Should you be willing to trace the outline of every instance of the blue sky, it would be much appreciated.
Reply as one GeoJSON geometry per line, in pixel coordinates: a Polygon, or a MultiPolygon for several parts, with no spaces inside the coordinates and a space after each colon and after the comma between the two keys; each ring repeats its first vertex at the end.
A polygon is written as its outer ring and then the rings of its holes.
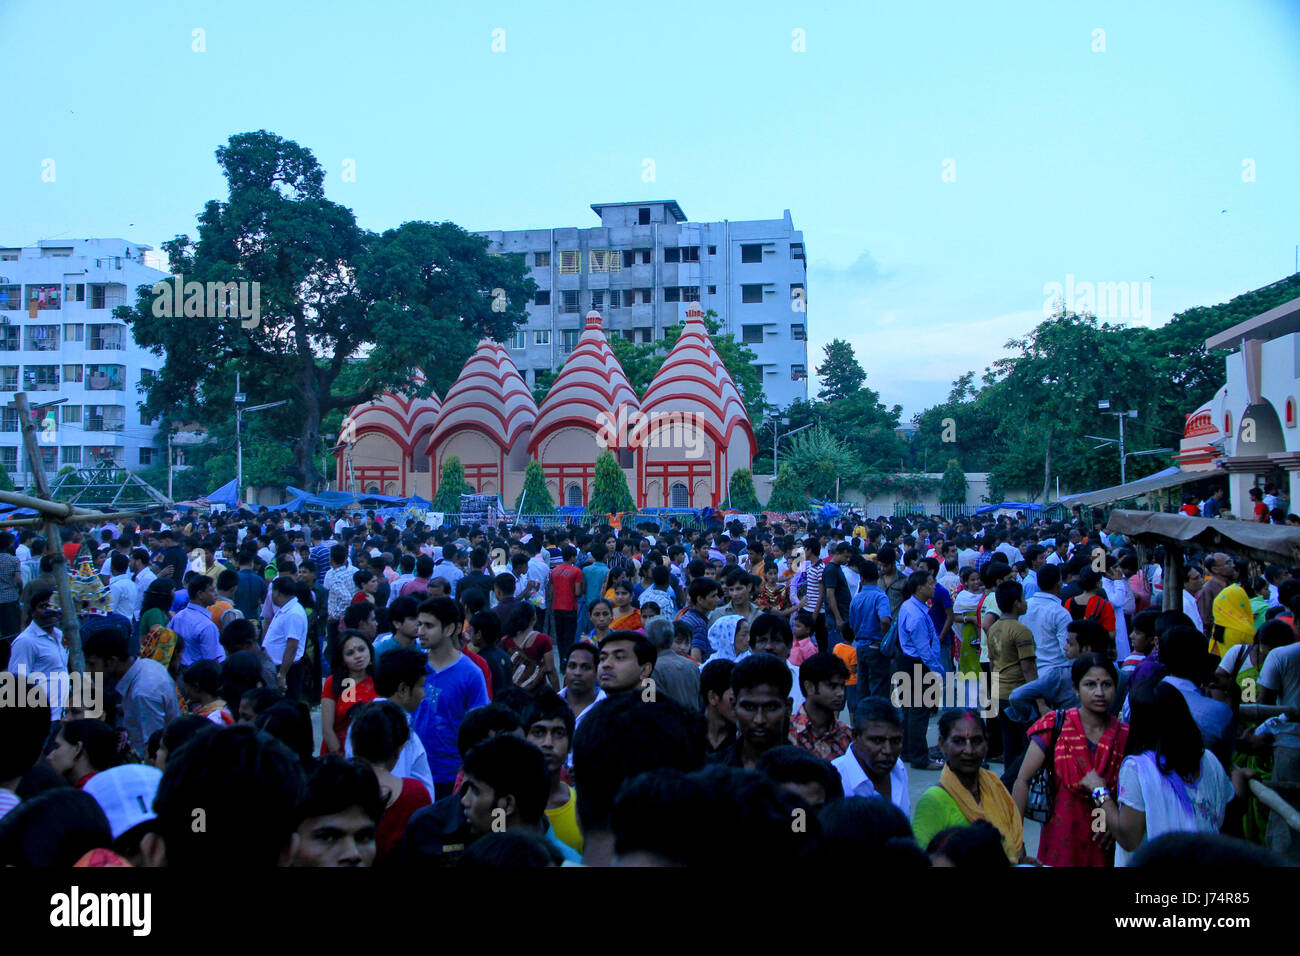
{"type": "Polygon", "coordinates": [[[595,225],[590,202],[675,198],[692,220],[776,218],[789,207],[808,248],[810,363],[832,337],[851,340],[883,400],[912,413],[943,399],[957,374],[982,369],[1042,317],[1047,283],[1150,282],[1149,316],[1131,309],[1130,321],[1159,323],[1188,306],[1217,303],[1293,272],[1300,222],[1300,3],[1242,0],[1231,3],[1088,3],[1086,12],[1043,3],[960,4],[617,3],[243,2],[98,3],[0,0],[0,58],[8,78],[6,149],[0,152],[0,245],[28,245],[41,238],[119,236],[154,245],[188,231],[205,201],[225,194],[212,151],[232,133],[264,127],[311,148],[328,173],[327,193],[376,231],[413,219],[450,219],[470,229],[595,225]],[[642,181],[644,159],[655,160],[655,182],[642,181]],[[355,183],[341,179],[345,159],[355,161],[355,183]],[[54,159],[54,182],[41,181],[46,159],[54,159]]]}

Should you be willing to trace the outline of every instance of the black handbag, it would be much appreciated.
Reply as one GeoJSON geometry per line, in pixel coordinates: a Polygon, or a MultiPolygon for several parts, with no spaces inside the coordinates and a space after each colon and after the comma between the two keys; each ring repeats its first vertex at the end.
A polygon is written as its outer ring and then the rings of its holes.
{"type": "Polygon", "coordinates": [[[1063,726],[1065,714],[1065,710],[1057,710],[1051,739],[1043,766],[1033,775],[1028,784],[1028,798],[1024,817],[1043,823],[1048,822],[1053,815],[1056,786],[1054,775],[1055,748],[1063,726]]]}

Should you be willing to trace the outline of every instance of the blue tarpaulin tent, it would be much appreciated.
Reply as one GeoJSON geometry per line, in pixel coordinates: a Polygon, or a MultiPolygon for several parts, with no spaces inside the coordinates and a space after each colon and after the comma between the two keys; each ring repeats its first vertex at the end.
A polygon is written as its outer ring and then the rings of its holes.
{"type": "Polygon", "coordinates": [[[1000,510],[1011,510],[1018,511],[1035,512],[1043,510],[1043,505],[1025,502],[1006,501],[998,504],[989,504],[977,508],[975,513],[978,515],[986,514],[1000,510]]]}
{"type": "Polygon", "coordinates": [[[212,492],[197,500],[201,503],[221,504],[232,510],[238,506],[238,496],[237,481],[233,479],[212,492]]]}

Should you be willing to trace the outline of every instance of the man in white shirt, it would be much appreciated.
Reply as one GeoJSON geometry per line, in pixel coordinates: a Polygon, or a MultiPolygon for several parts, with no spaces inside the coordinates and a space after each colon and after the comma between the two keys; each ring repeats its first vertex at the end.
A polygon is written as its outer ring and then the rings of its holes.
{"type": "Polygon", "coordinates": [[[62,720],[64,700],[61,693],[56,693],[57,699],[51,699],[51,690],[57,691],[68,688],[68,652],[63,643],[61,630],[54,625],[62,617],[52,590],[42,589],[34,592],[29,599],[31,622],[13,641],[7,670],[17,676],[30,678],[40,687],[49,701],[52,720],[62,720]]]}
{"type": "Polygon", "coordinates": [[[292,578],[283,576],[272,580],[271,599],[277,610],[270,623],[262,643],[263,648],[278,670],[277,675],[279,687],[292,701],[300,697],[305,668],[303,657],[305,652],[308,623],[306,611],[297,601],[295,584],[292,578]]]}
{"type": "Polygon", "coordinates": [[[110,601],[110,609],[133,622],[139,618],[139,595],[137,587],[129,571],[129,560],[125,554],[115,551],[111,557],[111,576],[109,581],[110,601]]]}
{"type": "MultiPolygon", "coordinates": [[[[374,681],[378,695],[373,702],[388,700],[400,707],[409,723],[425,694],[427,656],[417,649],[399,648],[381,656],[375,670],[374,681]]],[[[431,795],[434,791],[434,784],[425,747],[418,733],[412,732],[399,754],[398,759],[391,771],[398,778],[411,778],[423,783],[431,795]]],[[[351,726],[343,744],[345,757],[352,758],[351,726]]]]}
{"type": "Polygon", "coordinates": [[[847,752],[831,762],[840,775],[845,797],[880,797],[890,801],[910,819],[911,813],[907,765],[900,759],[903,737],[901,717],[886,698],[869,697],[860,701],[853,715],[853,740],[847,752]]]}
{"type": "Polygon", "coordinates": [[[150,565],[150,556],[148,550],[141,548],[136,548],[132,553],[130,557],[129,569],[132,573],[137,592],[137,596],[141,601],[150,584],[157,578],[150,565]]]}

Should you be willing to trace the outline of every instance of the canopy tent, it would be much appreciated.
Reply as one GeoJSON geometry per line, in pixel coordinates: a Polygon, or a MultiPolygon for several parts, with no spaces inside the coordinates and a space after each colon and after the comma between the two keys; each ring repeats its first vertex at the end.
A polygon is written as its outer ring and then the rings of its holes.
{"type": "Polygon", "coordinates": [[[1175,467],[1171,467],[1153,475],[1124,484],[1063,497],[1056,503],[1066,508],[1087,507],[1132,498],[1154,491],[1177,486],[1213,477],[1217,472],[1210,471],[1188,472],[1175,467]]]}
{"type": "Polygon", "coordinates": [[[1193,544],[1206,552],[1222,551],[1240,554],[1261,561],[1294,566],[1300,564],[1300,528],[1221,518],[1213,519],[1174,514],[1115,509],[1110,515],[1106,531],[1121,534],[1142,545],[1184,548],[1193,544]]]}
{"type": "Polygon", "coordinates": [[[1043,510],[1044,505],[1026,502],[1005,501],[1001,503],[984,505],[976,509],[975,514],[980,515],[1002,510],[1036,512],[1043,510]]]}
{"type": "Polygon", "coordinates": [[[238,484],[236,478],[232,480],[205,496],[197,499],[197,504],[220,504],[232,510],[238,506],[238,484]]]}

